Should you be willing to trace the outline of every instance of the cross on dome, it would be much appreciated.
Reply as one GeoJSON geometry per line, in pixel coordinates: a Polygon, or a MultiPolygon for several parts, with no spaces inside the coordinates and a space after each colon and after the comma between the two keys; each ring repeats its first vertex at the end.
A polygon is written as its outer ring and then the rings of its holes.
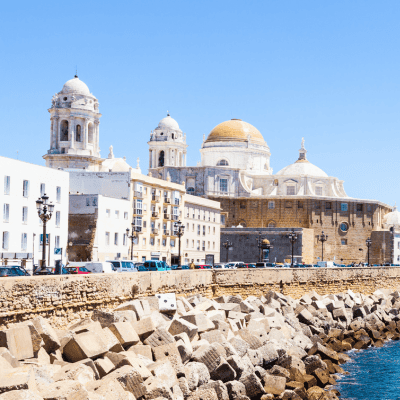
{"type": "Polygon", "coordinates": [[[298,161],[307,161],[306,155],[307,151],[304,146],[305,142],[305,140],[303,136],[301,143],[301,149],[299,151],[299,156],[298,161]]]}

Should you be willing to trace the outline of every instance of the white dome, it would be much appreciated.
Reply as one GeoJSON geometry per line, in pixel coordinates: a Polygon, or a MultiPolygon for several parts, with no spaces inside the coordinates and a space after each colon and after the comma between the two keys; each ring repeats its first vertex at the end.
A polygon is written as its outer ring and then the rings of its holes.
{"type": "Polygon", "coordinates": [[[64,85],[61,92],[64,93],[74,93],[86,95],[90,95],[91,94],[89,89],[87,85],[76,76],[74,78],[67,81],[64,85]]]}
{"type": "Polygon", "coordinates": [[[159,122],[158,127],[159,129],[163,129],[180,130],[179,126],[176,120],[174,120],[168,113],[167,117],[164,118],[159,122]]]}
{"type": "Polygon", "coordinates": [[[393,211],[389,213],[384,216],[384,224],[388,225],[389,226],[400,226],[400,213],[398,210],[397,212],[397,207],[394,207],[393,211]]]}
{"type": "Polygon", "coordinates": [[[306,160],[299,160],[294,163],[280,170],[276,175],[293,176],[297,176],[304,175],[316,177],[322,177],[326,178],[328,176],[323,170],[306,160]]]}

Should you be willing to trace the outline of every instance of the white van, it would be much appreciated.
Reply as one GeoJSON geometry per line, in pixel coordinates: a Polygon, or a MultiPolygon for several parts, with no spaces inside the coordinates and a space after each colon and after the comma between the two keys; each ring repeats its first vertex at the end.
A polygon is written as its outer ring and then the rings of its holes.
{"type": "Polygon", "coordinates": [[[134,261],[124,260],[110,260],[109,263],[111,263],[114,271],[117,272],[138,272],[138,268],[135,266],[135,262],[134,261]]]}
{"type": "Polygon", "coordinates": [[[318,267],[328,268],[332,268],[336,267],[335,263],[332,261],[318,261],[317,263],[318,267]]]}
{"type": "Polygon", "coordinates": [[[113,267],[111,263],[109,262],[88,262],[84,265],[90,272],[95,273],[114,273],[113,267]]]}

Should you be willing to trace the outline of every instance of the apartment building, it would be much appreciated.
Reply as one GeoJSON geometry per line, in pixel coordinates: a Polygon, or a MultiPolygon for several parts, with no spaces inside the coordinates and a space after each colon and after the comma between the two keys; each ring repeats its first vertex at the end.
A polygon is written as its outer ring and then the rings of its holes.
{"type": "Polygon", "coordinates": [[[193,260],[195,264],[203,264],[208,262],[209,256],[213,257],[215,263],[220,262],[220,242],[221,210],[219,202],[188,194],[184,194],[184,216],[183,221],[185,225],[185,231],[182,239],[182,249],[183,263],[188,264],[193,260]]]}
{"type": "Polygon", "coordinates": [[[3,217],[0,221],[1,244],[0,253],[0,264],[24,265],[30,272],[34,264],[38,264],[42,257],[43,235],[43,224],[37,213],[36,200],[45,194],[49,197],[49,202],[54,203],[54,211],[46,226],[46,265],[54,266],[55,261],[60,259],[65,263],[68,232],[68,209],[69,173],[4,157],[0,157],[0,180],[2,178],[3,186],[0,190],[0,201],[3,211],[3,217]]]}

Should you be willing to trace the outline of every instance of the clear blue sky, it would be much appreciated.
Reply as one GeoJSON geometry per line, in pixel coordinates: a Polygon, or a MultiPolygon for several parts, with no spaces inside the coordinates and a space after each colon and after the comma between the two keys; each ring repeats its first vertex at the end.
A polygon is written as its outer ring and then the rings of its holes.
{"type": "Polygon", "coordinates": [[[79,76],[99,100],[101,113],[100,142],[103,157],[107,157],[109,144],[113,144],[115,156],[126,156],[129,163],[134,166],[139,155],[143,172],[147,172],[149,134],[169,110],[187,136],[189,166],[199,162],[203,134],[208,134],[216,124],[232,118],[241,118],[260,130],[271,149],[271,165],[276,172],[297,159],[301,138],[305,137],[309,160],[333,176],[343,179],[348,196],[377,199],[390,204],[400,200],[399,172],[400,94],[400,1],[339,0],[331,1],[314,0],[204,1],[71,1],[65,2],[35,1],[3,2],[0,13],[0,155],[19,159],[40,164],[49,146],[50,121],[48,111],[53,93],[60,91],[65,81],[73,77],[77,64],[79,76]]]}

